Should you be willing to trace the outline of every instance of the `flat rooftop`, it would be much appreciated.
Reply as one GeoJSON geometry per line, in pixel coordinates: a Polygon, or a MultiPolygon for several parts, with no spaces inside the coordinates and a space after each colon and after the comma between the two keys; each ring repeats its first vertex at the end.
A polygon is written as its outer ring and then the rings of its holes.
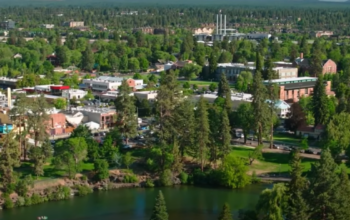
{"type": "MultiPolygon", "coordinates": [[[[317,77],[296,77],[292,78],[280,79],[271,80],[272,83],[280,84],[291,83],[297,83],[308,82],[317,81],[317,77]]],[[[265,80],[264,82],[265,84],[269,83],[269,80],[265,80]]]]}

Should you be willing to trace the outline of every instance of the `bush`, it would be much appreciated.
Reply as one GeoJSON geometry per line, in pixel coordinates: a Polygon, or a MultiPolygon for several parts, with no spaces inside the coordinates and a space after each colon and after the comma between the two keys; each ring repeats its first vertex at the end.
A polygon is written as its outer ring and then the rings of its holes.
{"type": "Polygon", "coordinates": [[[71,193],[71,189],[69,187],[63,186],[59,186],[53,194],[52,196],[52,200],[60,200],[67,199],[69,198],[71,193]]]}
{"type": "Polygon", "coordinates": [[[160,177],[159,181],[161,186],[169,186],[173,185],[173,175],[170,169],[166,169],[160,176],[160,177]]]}
{"type": "Polygon", "coordinates": [[[182,172],[179,174],[179,178],[182,184],[187,184],[188,182],[188,174],[184,172],[182,172]]]}
{"type": "Polygon", "coordinates": [[[43,198],[39,195],[35,193],[34,193],[31,198],[31,203],[32,205],[39,204],[43,202],[43,198]]]}
{"type": "Polygon", "coordinates": [[[16,203],[16,207],[20,207],[25,205],[25,201],[24,197],[20,196],[18,196],[16,203]]]}
{"type": "Polygon", "coordinates": [[[124,176],[123,183],[134,183],[138,182],[138,179],[136,175],[132,174],[128,174],[124,176]]]}
{"type": "Polygon", "coordinates": [[[82,181],[87,181],[88,179],[89,178],[85,175],[82,175],[81,178],[82,181]]]}
{"type": "Polygon", "coordinates": [[[5,209],[12,209],[14,206],[14,204],[12,200],[9,196],[6,196],[5,198],[4,205],[3,205],[5,209]]]}
{"type": "Polygon", "coordinates": [[[31,197],[27,196],[24,197],[25,201],[25,206],[29,206],[33,204],[32,203],[31,197]]]}
{"type": "Polygon", "coordinates": [[[90,187],[86,185],[81,185],[83,186],[78,186],[77,188],[78,192],[78,196],[84,196],[93,192],[93,191],[90,187]]]}
{"type": "Polygon", "coordinates": [[[253,171],[251,179],[252,183],[260,183],[261,181],[261,179],[257,177],[256,173],[257,172],[253,171]]]}
{"type": "Polygon", "coordinates": [[[145,183],[145,187],[150,188],[154,187],[154,182],[150,179],[148,178],[145,183]]]}
{"type": "Polygon", "coordinates": [[[94,169],[96,173],[96,176],[95,176],[97,180],[101,180],[106,179],[109,177],[109,171],[108,167],[109,165],[107,161],[108,160],[101,159],[99,159],[95,161],[94,165],[94,169]]]}
{"type": "Polygon", "coordinates": [[[148,158],[146,162],[146,166],[148,171],[152,171],[151,172],[156,170],[156,165],[152,159],[150,158],[148,158]]]}

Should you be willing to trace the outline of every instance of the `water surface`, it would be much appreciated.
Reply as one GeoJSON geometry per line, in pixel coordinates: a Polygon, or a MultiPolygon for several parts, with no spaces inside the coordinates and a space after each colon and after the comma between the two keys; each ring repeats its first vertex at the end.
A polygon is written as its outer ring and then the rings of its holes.
{"type": "Polygon", "coordinates": [[[164,188],[154,188],[148,189],[142,188],[120,189],[104,192],[99,192],[93,193],[84,197],[77,197],[67,200],[52,202],[26,207],[17,208],[10,210],[0,210],[0,220],[33,220],[40,216],[48,216],[48,220],[140,220],[149,219],[158,190],[162,190],[166,201],[170,220],[210,220],[217,219],[220,210],[225,202],[229,203],[230,207],[235,210],[251,208],[255,207],[260,191],[271,186],[262,184],[260,185],[252,185],[243,189],[235,190],[221,189],[203,188],[187,186],[164,188]]]}

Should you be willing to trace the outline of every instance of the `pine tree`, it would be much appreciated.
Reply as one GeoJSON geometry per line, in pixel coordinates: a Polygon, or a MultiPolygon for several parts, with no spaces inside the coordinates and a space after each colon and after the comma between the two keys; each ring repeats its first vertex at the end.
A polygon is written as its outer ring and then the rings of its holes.
{"type": "Polygon", "coordinates": [[[317,81],[313,91],[312,101],[313,111],[313,115],[315,119],[315,126],[320,125],[318,124],[325,125],[328,121],[330,116],[329,113],[328,102],[328,98],[325,92],[325,88],[323,80],[323,76],[324,75],[320,74],[317,81]]]}
{"type": "Polygon", "coordinates": [[[215,74],[216,76],[216,71],[218,64],[218,57],[214,50],[210,55],[209,58],[208,63],[209,61],[209,79],[214,79],[216,78],[215,74]]]}
{"type": "Polygon", "coordinates": [[[286,215],[289,220],[309,220],[308,209],[308,205],[303,197],[307,189],[307,179],[302,176],[303,168],[301,161],[300,154],[297,150],[292,153],[292,158],[290,162],[291,170],[290,174],[291,176],[291,180],[288,185],[288,204],[286,212],[286,215]]]}
{"type": "Polygon", "coordinates": [[[266,88],[264,84],[262,83],[261,72],[257,71],[254,79],[252,88],[253,92],[253,97],[252,106],[255,124],[254,128],[255,127],[258,133],[258,143],[262,145],[262,137],[268,120],[269,113],[268,106],[266,102],[266,88]]]}
{"type": "Polygon", "coordinates": [[[150,220],[168,220],[168,215],[166,207],[166,203],[163,195],[161,191],[159,191],[158,195],[156,198],[155,203],[152,214],[150,220]]]}
{"type": "Polygon", "coordinates": [[[126,80],[124,80],[117,90],[119,90],[119,94],[115,102],[116,109],[117,113],[117,119],[119,128],[121,133],[125,136],[126,140],[127,145],[128,143],[129,138],[134,137],[137,133],[137,125],[136,108],[133,96],[130,96],[131,90],[126,80]]]}
{"type": "Polygon", "coordinates": [[[201,170],[203,171],[205,163],[207,156],[207,149],[209,141],[209,136],[210,132],[208,116],[208,105],[205,99],[201,96],[199,101],[197,105],[196,114],[196,133],[197,141],[196,139],[197,145],[197,157],[200,161],[201,166],[201,170]]]}
{"type": "Polygon", "coordinates": [[[220,81],[218,85],[218,96],[220,97],[224,97],[229,91],[230,93],[230,87],[225,74],[226,73],[222,73],[221,76],[220,81]]]}
{"type": "Polygon", "coordinates": [[[82,55],[82,68],[88,71],[90,71],[93,69],[95,62],[94,64],[95,60],[94,55],[90,47],[91,46],[87,46],[85,50],[82,55]]]}
{"type": "Polygon", "coordinates": [[[339,178],[337,174],[336,175],[337,166],[332,157],[329,149],[324,149],[321,155],[321,159],[315,163],[311,173],[314,175],[310,179],[310,191],[306,197],[310,206],[310,219],[335,219],[339,213],[339,204],[337,200],[337,190],[339,186],[339,178]]]}
{"type": "Polygon", "coordinates": [[[263,69],[263,58],[262,58],[260,53],[258,52],[260,51],[256,51],[256,64],[255,62],[256,66],[256,70],[254,71],[262,73],[263,69]]]}
{"type": "Polygon", "coordinates": [[[340,180],[339,185],[337,190],[338,196],[337,201],[338,199],[339,209],[339,213],[338,211],[335,219],[340,220],[345,220],[349,219],[350,213],[350,183],[349,178],[347,172],[345,168],[342,168],[341,171],[340,176],[340,180]]]}
{"type": "Polygon", "coordinates": [[[219,216],[218,220],[231,220],[233,219],[232,216],[229,205],[226,203],[225,203],[221,212],[219,216]]]}
{"type": "Polygon", "coordinates": [[[222,156],[220,157],[224,158],[224,156],[229,154],[230,153],[230,149],[231,135],[230,133],[231,129],[229,119],[226,111],[224,111],[222,112],[221,125],[221,146],[220,152],[222,156]]]}

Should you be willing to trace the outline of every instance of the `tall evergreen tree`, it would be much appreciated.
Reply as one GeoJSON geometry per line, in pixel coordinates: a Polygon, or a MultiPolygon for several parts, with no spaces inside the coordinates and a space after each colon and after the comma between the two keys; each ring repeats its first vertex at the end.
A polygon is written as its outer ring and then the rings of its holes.
{"type": "Polygon", "coordinates": [[[82,54],[82,68],[85,70],[90,71],[93,69],[95,62],[94,64],[95,60],[94,55],[92,51],[90,46],[87,46],[85,50],[82,54]]]}
{"type": "Polygon", "coordinates": [[[218,64],[218,56],[216,52],[214,51],[210,54],[209,58],[208,63],[209,61],[209,79],[211,79],[211,80],[216,78],[216,72],[218,64]]]}
{"type": "Polygon", "coordinates": [[[341,171],[340,176],[340,180],[339,185],[337,190],[338,196],[339,211],[337,214],[336,219],[339,220],[345,220],[349,219],[350,213],[350,183],[346,168],[342,168],[341,171]]]}
{"type": "Polygon", "coordinates": [[[337,174],[336,175],[337,166],[333,159],[329,150],[324,148],[321,155],[321,159],[315,163],[314,167],[312,167],[312,175],[310,179],[310,191],[307,195],[308,204],[310,204],[310,219],[336,219],[337,215],[339,215],[339,204],[337,198],[337,192],[339,185],[339,178],[337,174]]]}
{"type": "Polygon", "coordinates": [[[137,125],[136,108],[133,96],[130,96],[131,90],[126,80],[123,80],[122,84],[119,86],[118,91],[119,89],[119,94],[115,102],[116,109],[117,113],[117,117],[118,125],[120,132],[124,135],[126,139],[126,143],[128,144],[128,142],[129,138],[134,137],[137,133],[137,125]]]}
{"type": "Polygon", "coordinates": [[[218,220],[233,220],[229,205],[226,203],[225,203],[221,212],[219,216],[218,220]]]}
{"type": "Polygon", "coordinates": [[[257,71],[252,85],[253,97],[252,106],[255,124],[254,128],[255,127],[258,133],[258,143],[262,145],[262,139],[265,128],[268,121],[269,112],[267,103],[266,102],[266,88],[264,84],[262,83],[261,72],[257,71]]]}
{"type": "Polygon", "coordinates": [[[292,154],[292,158],[290,162],[291,170],[290,174],[291,176],[291,180],[287,186],[288,188],[288,205],[286,211],[286,215],[289,220],[309,220],[308,209],[308,205],[304,198],[305,193],[308,187],[306,178],[302,176],[303,168],[301,164],[301,160],[299,151],[293,151],[292,154]]]}
{"type": "Polygon", "coordinates": [[[221,133],[220,131],[221,137],[221,150],[220,148],[221,157],[223,158],[230,153],[230,149],[231,135],[230,130],[231,132],[230,122],[226,111],[224,111],[222,112],[221,125],[221,133]]]}
{"type": "Polygon", "coordinates": [[[209,141],[209,137],[210,131],[208,117],[208,104],[202,95],[197,105],[196,114],[196,134],[197,139],[196,141],[197,153],[197,157],[199,160],[201,165],[201,169],[203,172],[204,167],[207,157],[207,153],[208,149],[207,149],[209,141]]]}
{"type": "Polygon", "coordinates": [[[256,51],[256,64],[255,62],[256,66],[256,70],[254,71],[262,73],[263,69],[263,59],[260,53],[258,52],[260,51],[256,51]]]}
{"type": "Polygon", "coordinates": [[[160,190],[156,198],[152,214],[150,220],[168,220],[169,217],[167,212],[166,203],[163,195],[161,191],[160,190]]]}
{"type": "Polygon", "coordinates": [[[313,111],[313,115],[315,119],[315,126],[316,126],[320,124],[325,125],[328,121],[330,116],[329,113],[328,102],[328,98],[325,91],[325,88],[323,80],[323,75],[319,73],[318,79],[314,88],[313,92],[312,101],[313,111]]]}
{"type": "Polygon", "coordinates": [[[230,91],[230,87],[226,77],[225,73],[222,73],[220,77],[220,81],[218,85],[218,95],[219,97],[223,97],[230,91]]]}

